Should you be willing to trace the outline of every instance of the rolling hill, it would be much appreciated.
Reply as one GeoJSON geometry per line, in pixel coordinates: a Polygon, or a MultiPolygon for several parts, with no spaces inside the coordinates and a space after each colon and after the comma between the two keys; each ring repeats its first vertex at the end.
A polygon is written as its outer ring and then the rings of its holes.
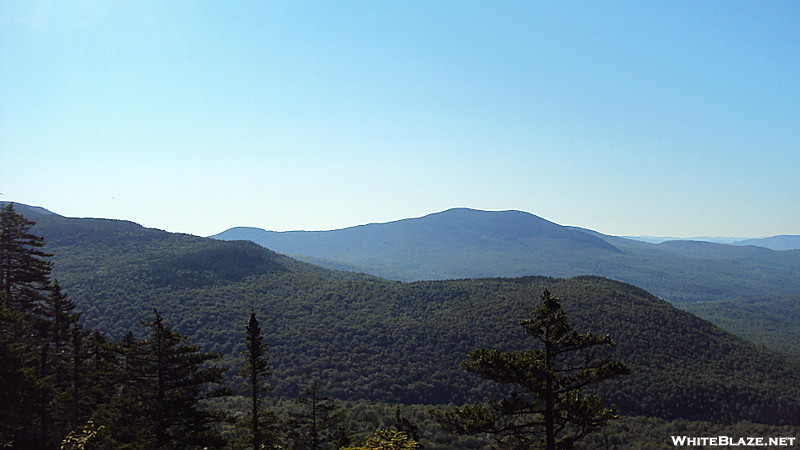
{"type": "MultiPolygon", "coordinates": [[[[69,219],[54,214],[29,214],[38,223],[33,231],[48,240],[47,250],[54,254],[55,276],[80,307],[85,323],[118,337],[148,317],[152,308],[157,306],[172,327],[212,351],[223,353],[232,367],[238,367],[245,320],[252,307],[259,316],[269,344],[274,383],[280,395],[292,396],[314,379],[326,393],[341,399],[409,403],[459,403],[481,398],[493,389],[466,373],[459,367],[467,352],[480,346],[517,350],[531,345],[517,323],[529,314],[536,296],[546,287],[561,297],[575,329],[611,334],[618,341],[617,356],[630,364],[634,375],[599,387],[602,395],[627,414],[724,422],[747,420],[777,424],[800,424],[800,376],[796,364],[732,335],[632,285],[597,277],[558,278],[540,277],[469,279],[444,281],[397,282],[359,274],[329,270],[298,261],[245,241],[228,242],[148,229],[129,222],[98,219],[69,219]]],[[[613,256],[622,253],[617,246],[584,233],[565,232],[546,222],[534,221],[541,231],[516,237],[523,247],[535,239],[565,240],[572,246],[613,256]]],[[[531,218],[515,215],[523,224],[531,218]]],[[[473,226],[462,233],[477,233],[473,226]]]]}
{"type": "Polygon", "coordinates": [[[366,272],[387,278],[407,281],[420,280],[541,275],[560,277],[596,275],[620,280],[641,286],[659,296],[674,302],[707,300],[752,296],[800,294],[800,250],[775,251],[764,248],[689,241],[672,241],[656,244],[605,235],[584,229],[562,226],[528,213],[517,211],[491,212],[459,208],[412,219],[365,225],[337,230],[309,232],[274,232],[253,228],[234,228],[211,237],[223,240],[250,240],[270,249],[331,268],[366,272]]]}

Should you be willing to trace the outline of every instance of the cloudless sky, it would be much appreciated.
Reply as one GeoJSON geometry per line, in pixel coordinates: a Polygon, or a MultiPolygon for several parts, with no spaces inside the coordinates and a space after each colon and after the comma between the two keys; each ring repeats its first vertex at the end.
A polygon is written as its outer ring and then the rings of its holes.
{"type": "Polygon", "coordinates": [[[274,230],[327,229],[420,216],[453,207],[524,210],[561,224],[582,226],[615,235],[742,236],[800,234],[800,2],[794,1],[392,1],[1,1],[0,8],[0,199],[44,207],[66,216],[119,218],[167,230],[208,236],[234,226],[254,226],[274,230]]]}

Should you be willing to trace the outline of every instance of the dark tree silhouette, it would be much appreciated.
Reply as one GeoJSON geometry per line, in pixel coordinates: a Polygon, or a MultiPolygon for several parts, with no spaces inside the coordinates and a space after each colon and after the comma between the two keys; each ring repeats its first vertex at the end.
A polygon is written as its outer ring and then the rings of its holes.
{"type": "Polygon", "coordinates": [[[504,445],[514,448],[530,448],[535,445],[549,449],[572,449],[575,442],[617,416],[614,406],[604,407],[599,396],[582,394],[581,389],[609,378],[630,372],[625,364],[611,358],[610,351],[600,351],[615,344],[610,336],[575,332],[569,325],[559,299],[552,297],[546,289],[541,296],[541,304],[533,310],[531,318],[520,322],[526,333],[536,340],[539,348],[517,352],[504,352],[481,348],[469,353],[466,369],[486,379],[505,385],[515,386],[514,390],[503,400],[469,405],[444,411],[432,409],[432,414],[446,429],[463,434],[491,433],[497,435],[504,445]]]}

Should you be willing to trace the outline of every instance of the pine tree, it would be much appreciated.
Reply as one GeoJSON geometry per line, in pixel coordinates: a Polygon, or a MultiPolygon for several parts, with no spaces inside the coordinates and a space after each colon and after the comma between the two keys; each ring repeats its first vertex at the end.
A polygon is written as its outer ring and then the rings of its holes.
{"type": "Polygon", "coordinates": [[[504,445],[514,448],[529,448],[537,446],[551,450],[573,448],[575,442],[617,416],[614,407],[604,407],[600,398],[594,395],[582,395],[581,389],[609,378],[629,373],[625,363],[611,359],[610,351],[600,354],[600,350],[610,348],[614,343],[610,336],[575,332],[569,325],[559,299],[552,297],[546,289],[541,296],[541,304],[532,312],[532,318],[520,322],[526,333],[538,341],[539,349],[516,352],[503,352],[481,348],[469,353],[466,369],[484,378],[505,385],[517,386],[515,390],[504,400],[470,405],[445,411],[432,410],[433,417],[447,429],[461,434],[492,433],[499,436],[504,445]]]}

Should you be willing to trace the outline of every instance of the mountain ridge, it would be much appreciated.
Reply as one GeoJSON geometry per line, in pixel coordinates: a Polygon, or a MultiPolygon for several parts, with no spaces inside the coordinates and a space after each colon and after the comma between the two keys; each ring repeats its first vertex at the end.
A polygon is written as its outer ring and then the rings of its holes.
{"type": "Polygon", "coordinates": [[[662,297],[675,301],[692,301],[769,294],[800,294],[800,250],[776,251],[764,248],[684,241],[673,241],[655,244],[609,235],[577,227],[562,226],[529,213],[518,211],[484,211],[465,208],[455,208],[419,217],[326,231],[272,232],[256,228],[235,228],[210,237],[217,239],[250,240],[263,246],[305,261],[340,269],[351,267],[387,278],[405,281],[441,279],[539,275],[561,277],[596,275],[617,279],[644,287],[662,297]],[[716,280],[710,287],[708,279],[716,280]]]}
{"type": "Polygon", "coordinates": [[[795,250],[800,249],[800,235],[789,235],[783,234],[773,236],[752,238],[730,237],[712,237],[708,236],[688,237],[648,236],[644,235],[632,236],[622,236],[629,239],[655,244],[659,244],[671,241],[685,241],[704,242],[733,245],[738,246],[757,246],[779,251],[784,250],[795,250]]]}

